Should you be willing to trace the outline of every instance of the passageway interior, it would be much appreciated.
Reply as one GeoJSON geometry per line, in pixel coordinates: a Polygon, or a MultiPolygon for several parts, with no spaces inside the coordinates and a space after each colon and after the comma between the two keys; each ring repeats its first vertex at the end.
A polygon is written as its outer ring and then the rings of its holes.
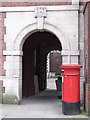
{"type": "Polygon", "coordinates": [[[49,52],[53,50],[57,50],[61,51],[62,49],[62,48],[61,44],[59,40],[55,35],[51,33],[46,31],[41,31],[43,32],[37,31],[39,32],[36,32],[30,35],[26,40],[23,46],[23,57],[22,62],[23,60],[22,65],[22,94],[24,98],[24,96],[26,97],[37,94],[42,91],[46,89],[47,89],[46,75],[47,61],[47,56],[49,52]]]}

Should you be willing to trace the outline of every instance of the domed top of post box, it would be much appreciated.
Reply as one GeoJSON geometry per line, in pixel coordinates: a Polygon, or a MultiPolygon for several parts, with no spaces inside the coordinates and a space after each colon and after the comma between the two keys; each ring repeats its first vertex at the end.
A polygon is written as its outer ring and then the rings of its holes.
{"type": "Polygon", "coordinates": [[[77,64],[63,64],[65,65],[61,65],[60,68],[74,68],[72,69],[77,68],[82,68],[82,66],[77,64]]]}

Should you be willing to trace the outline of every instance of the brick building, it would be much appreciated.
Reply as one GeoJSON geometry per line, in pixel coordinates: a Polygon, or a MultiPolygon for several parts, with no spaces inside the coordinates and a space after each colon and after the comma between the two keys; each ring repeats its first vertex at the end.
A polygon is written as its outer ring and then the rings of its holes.
{"type": "Polygon", "coordinates": [[[61,54],[58,52],[54,52],[50,54],[50,72],[53,72],[60,73],[60,69],[61,61],[61,54]]]}
{"type": "Polygon", "coordinates": [[[90,73],[89,75],[90,71],[90,2],[87,2],[85,3],[84,4],[83,12],[84,16],[84,50],[85,54],[84,52],[85,60],[85,78],[86,92],[85,96],[86,98],[86,112],[87,110],[90,116],[90,73]]]}
{"type": "Polygon", "coordinates": [[[52,77],[56,77],[56,75],[60,75],[61,73],[60,65],[62,65],[61,52],[57,50],[53,50],[55,51],[52,51],[48,54],[47,59],[47,78],[52,77]]]}
{"type": "MultiPolygon", "coordinates": [[[[5,89],[4,98],[7,94],[9,100],[9,97],[15,96],[17,99],[17,103],[21,102],[23,96],[29,96],[34,94],[34,82],[36,78],[38,79],[39,87],[39,91],[45,90],[46,88],[46,61],[47,55],[50,51],[54,50],[58,50],[61,51],[62,64],[81,64],[82,68],[80,72],[80,77],[81,77],[84,84],[84,89],[83,93],[84,97],[84,107],[88,113],[90,109],[90,74],[89,76],[90,66],[89,60],[90,58],[90,54],[89,50],[90,46],[89,42],[90,36],[90,9],[90,3],[80,2],[79,4],[79,0],[64,0],[63,2],[59,0],[38,0],[40,1],[34,0],[30,0],[32,1],[26,0],[1,0],[0,3],[0,59],[0,80],[3,81],[3,86],[5,89]]],[[[16,99],[14,99],[14,103],[15,101],[16,99]]]]}

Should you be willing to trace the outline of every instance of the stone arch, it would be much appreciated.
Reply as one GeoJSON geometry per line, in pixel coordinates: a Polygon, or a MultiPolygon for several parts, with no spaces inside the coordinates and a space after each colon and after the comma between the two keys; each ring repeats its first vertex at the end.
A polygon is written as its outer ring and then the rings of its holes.
{"type": "MultiPolygon", "coordinates": [[[[22,54],[23,56],[22,51],[23,45],[26,39],[32,34],[39,31],[44,31],[42,32],[46,31],[50,33],[51,33],[57,37],[60,42],[62,47],[62,51],[66,50],[66,52],[70,50],[70,46],[69,42],[65,37],[64,33],[57,27],[48,23],[45,23],[43,27],[43,29],[41,29],[41,30],[37,28],[37,23],[33,23],[35,24],[31,24],[25,27],[20,31],[16,37],[16,38],[13,43],[13,50],[12,52],[8,52],[7,49],[4,54],[5,55],[7,56],[5,57],[9,56],[10,60],[10,62],[12,66],[9,66],[9,69],[10,69],[9,72],[8,71],[10,77],[11,77],[16,81],[14,82],[18,84],[16,85],[15,90],[18,91],[14,94],[18,97],[19,102],[20,101],[22,100],[22,91],[21,93],[22,89],[22,54]],[[18,85],[20,86],[17,86],[18,85]]],[[[68,58],[69,58],[68,60],[66,59],[68,62],[70,58],[69,55],[67,54],[66,53],[67,57],[68,58]]],[[[62,55],[62,60],[64,56],[65,55],[62,55]]],[[[8,64],[8,62],[6,59],[6,63],[8,64]]],[[[6,69],[6,73],[7,73],[8,69],[6,69]]],[[[10,89],[12,91],[13,91],[11,87],[10,89]]],[[[7,75],[8,77],[8,74],[6,74],[7,75]]]]}
{"type": "Polygon", "coordinates": [[[35,23],[33,24],[31,26],[31,24],[22,29],[17,36],[14,42],[13,50],[18,51],[22,51],[22,47],[25,41],[29,36],[35,32],[40,31],[47,31],[53,34],[58,38],[61,43],[62,47],[62,50],[70,50],[70,43],[65,37],[64,33],[61,31],[55,26],[48,23],[46,23],[44,24],[44,28],[40,30],[37,28],[37,24],[35,23]]]}

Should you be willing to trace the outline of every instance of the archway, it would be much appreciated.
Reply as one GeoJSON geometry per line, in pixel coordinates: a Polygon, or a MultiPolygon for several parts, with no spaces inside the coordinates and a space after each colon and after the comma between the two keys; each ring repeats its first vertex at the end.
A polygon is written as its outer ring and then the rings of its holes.
{"type": "Polygon", "coordinates": [[[23,88],[23,96],[27,96],[34,95],[34,94],[40,92],[38,91],[42,91],[46,89],[46,69],[47,55],[50,51],[54,50],[58,50],[60,51],[62,50],[62,46],[58,38],[53,34],[47,31],[41,31],[43,32],[37,31],[39,32],[36,32],[30,35],[26,40],[23,46],[23,65],[22,74],[23,72],[22,76],[23,74],[22,82],[23,80],[22,84],[23,88]]]}
{"type": "MultiPolygon", "coordinates": [[[[14,41],[13,42],[12,48],[12,52],[8,51],[8,49],[7,47],[5,51],[3,51],[4,56],[5,54],[6,56],[6,62],[8,65],[8,55],[10,60],[9,64],[13,66],[9,66],[9,70],[10,69],[9,71],[7,68],[6,73],[9,72],[9,76],[13,78],[16,85],[15,90],[12,90],[12,88],[10,88],[10,91],[17,91],[14,93],[17,97],[19,102],[23,101],[22,100],[22,75],[23,77],[22,72],[22,63],[23,49],[22,51],[24,43],[26,43],[26,42],[29,38],[31,36],[40,31],[41,31],[41,33],[45,32],[46,31],[55,37],[56,37],[58,42],[57,42],[59,46],[57,47],[59,48],[55,47],[55,44],[52,45],[54,46],[50,46],[49,44],[49,48],[47,45],[45,49],[43,49],[43,53],[46,53],[43,55],[45,55],[43,59],[44,59],[44,63],[45,63],[45,59],[49,51],[50,52],[52,50],[60,50],[61,52],[62,60],[62,64],[70,63],[71,62],[70,59],[70,55],[74,55],[76,56],[75,59],[75,63],[79,62],[78,61],[78,51],[70,51],[70,42],[65,38],[65,34],[59,29],[61,28],[57,29],[59,28],[51,24],[47,23],[44,24],[44,28],[41,30],[37,29],[37,24],[35,23],[36,24],[32,24],[27,26],[20,31],[17,35],[14,41]],[[59,44],[61,44],[62,48],[62,52],[60,48],[61,48],[59,44]]],[[[43,75],[43,81],[45,75],[42,74],[41,73],[41,77],[43,75]]],[[[5,88],[8,89],[8,86],[5,88]]],[[[42,63],[42,65],[46,65],[44,64],[42,63]]],[[[8,74],[5,75],[8,76],[8,74]]]]}
{"type": "MultiPolygon", "coordinates": [[[[27,38],[32,34],[38,31],[37,26],[37,24],[35,23],[33,24],[31,24],[22,29],[16,37],[14,43],[13,50],[21,51],[24,43],[27,38]]],[[[55,26],[51,24],[47,23],[46,24],[45,22],[44,27],[41,31],[47,31],[51,33],[57,37],[61,43],[62,45],[62,50],[63,50],[66,51],[64,50],[70,51],[71,49],[70,42],[69,41],[65,36],[62,30],[61,31],[59,27],[59,29],[55,26]]]]}

